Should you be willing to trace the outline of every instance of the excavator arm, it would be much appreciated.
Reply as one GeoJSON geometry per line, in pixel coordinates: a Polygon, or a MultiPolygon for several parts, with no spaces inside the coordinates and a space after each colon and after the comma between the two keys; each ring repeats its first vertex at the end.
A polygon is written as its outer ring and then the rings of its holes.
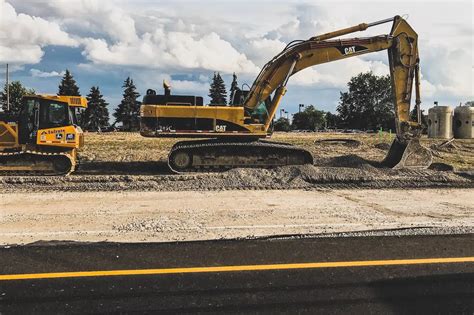
{"type": "Polygon", "coordinates": [[[254,82],[243,104],[248,112],[252,112],[273,95],[267,107],[268,114],[264,123],[267,131],[274,117],[279,104],[286,91],[287,82],[291,76],[304,69],[312,66],[384,50],[388,51],[390,73],[392,87],[397,139],[393,143],[385,162],[390,167],[420,166],[425,167],[431,163],[431,153],[419,145],[418,139],[421,131],[419,73],[418,34],[400,15],[392,18],[368,24],[364,23],[351,27],[313,37],[308,40],[291,42],[284,50],[265,65],[254,82]],[[393,22],[390,34],[361,38],[337,39],[333,38],[356,32],[365,30],[370,27],[389,22],[393,22]],[[410,107],[413,83],[415,81],[416,103],[418,114],[418,121],[410,121],[410,107]]]}
{"type": "MultiPolygon", "coordinates": [[[[405,20],[397,16],[393,18],[369,24],[363,24],[319,36],[312,37],[308,40],[292,42],[284,50],[265,65],[253,84],[244,103],[244,107],[250,112],[275,92],[273,99],[267,109],[269,114],[265,122],[266,126],[269,126],[275,114],[280,101],[286,90],[286,84],[291,76],[304,69],[312,66],[384,50],[388,50],[394,100],[397,123],[397,135],[407,131],[411,127],[415,128],[419,126],[418,122],[409,122],[409,112],[413,81],[419,62],[416,32],[411,28],[405,20]],[[394,21],[390,34],[364,38],[359,38],[328,40],[328,39],[367,29],[372,26],[387,22],[394,21]]],[[[416,98],[419,104],[419,91],[416,98]]]]}

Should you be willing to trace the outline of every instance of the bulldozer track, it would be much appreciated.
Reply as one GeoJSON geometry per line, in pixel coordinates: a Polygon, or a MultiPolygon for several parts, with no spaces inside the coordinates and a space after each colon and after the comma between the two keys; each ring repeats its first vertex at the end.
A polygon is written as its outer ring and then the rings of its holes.
{"type": "Polygon", "coordinates": [[[28,176],[32,175],[37,176],[47,176],[68,175],[73,172],[76,168],[76,164],[73,158],[69,153],[65,152],[45,152],[33,150],[25,150],[27,151],[7,152],[0,152],[0,162],[3,157],[7,159],[11,157],[13,162],[16,157],[23,157],[28,156],[39,159],[42,158],[50,161],[51,164],[54,165],[54,157],[65,157],[70,161],[70,166],[67,170],[63,171],[58,171],[53,168],[47,171],[45,170],[8,170],[9,166],[7,161],[7,165],[0,163],[0,176],[28,176]]]}

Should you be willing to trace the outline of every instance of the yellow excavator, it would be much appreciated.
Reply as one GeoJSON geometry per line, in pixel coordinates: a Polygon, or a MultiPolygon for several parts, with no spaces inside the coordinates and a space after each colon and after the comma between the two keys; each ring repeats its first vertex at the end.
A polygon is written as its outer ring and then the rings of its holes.
{"type": "Polygon", "coordinates": [[[388,51],[389,63],[396,123],[396,137],[383,164],[389,167],[404,168],[425,168],[429,166],[432,159],[430,151],[420,145],[419,138],[421,133],[419,56],[418,51],[418,36],[406,20],[399,16],[368,24],[364,23],[311,38],[307,40],[299,40],[289,43],[284,50],[265,65],[248,91],[238,90],[234,95],[232,102],[242,105],[237,107],[221,106],[204,106],[202,97],[179,95],[172,95],[167,85],[163,95],[158,95],[150,88],[144,97],[140,112],[141,118],[141,135],[147,137],[208,138],[203,140],[180,141],[174,145],[169,154],[168,161],[169,167],[176,172],[190,172],[204,170],[223,170],[238,167],[269,167],[313,163],[312,155],[308,151],[283,143],[279,143],[260,140],[271,135],[271,125],[279,104],[286,91],[287,82],[292,75],[306,68],[316,65],[384,50],[388,51]],[[370,27],[390,22],[394,23],[389,34],[358,38],[334,38],[359,31],[363,31],[370,27]],[[418,112],[418,121],[410,121],[410,107],[413,83],[415,87],[416,105],[418,112]]]}
{"type": "Polygon", "coordinates": [[[41,95],[29,95],[22,98],[22,106],[18,115],[13,115],[6,113],[0,113],[0,174],[5,175],[15,174],[36,175],[66,175],[74,171],[77,163],[77,149],[83,146],[83,132],[77,124],[75,116],[75,108],[87,108],[87,101],[85,97],[71,96],[41,95]]]}

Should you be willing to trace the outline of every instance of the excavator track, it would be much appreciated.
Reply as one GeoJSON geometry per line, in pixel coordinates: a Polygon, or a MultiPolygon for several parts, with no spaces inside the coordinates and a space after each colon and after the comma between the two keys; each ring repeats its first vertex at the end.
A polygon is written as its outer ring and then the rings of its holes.
{"type": "Polygon", "coordinates": [[[195,141],[182,141],[175,144],[171,150],[168,159],[168,164],[171,170],[176,173],[225,171],[234,168],[270,168],[288,165],[294,165],[313,164],[313,158],[310,152],[300,148],[284,143],[271,142],[263,140],[247,141],[227,141],[215,139],[195,141]]]}
{"type": "Polygon", "coordinates": [[[25,151],[7,152],[0,152],[0,176],[8,176],[12,175],[16,176],[33,175],[38,175],[42,176],[47,175],[67,175],[74,171],[76,166],[75,160],[68,152],[45,152],[30,150],[25,151]]]}

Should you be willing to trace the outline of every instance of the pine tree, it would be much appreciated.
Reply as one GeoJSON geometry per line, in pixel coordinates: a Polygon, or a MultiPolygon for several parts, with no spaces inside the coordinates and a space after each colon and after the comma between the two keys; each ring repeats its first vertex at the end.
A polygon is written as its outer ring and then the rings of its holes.
{"type": "Polygon", "coordinates": [[[230,89],[229,101],[229,105],[236,105],[234,101],[234,97],[235,93],[238,88],[237,77],[235,73],[233,73],[233,78],[230,89]]]}
{"type": "Polygon", "coordinates": [[[85,110],[82,118],[84,122],[84,129],[91,131],[99,131],[109,125],[109,113],[107,107],[108,103],[104,100],[101,94],[98,86],[96,87],[93,86],[91,89],[89,94],[87,95],[88,105],[87,109],[85,110]]]}
{"type": "Polygon", "coordinates": [[[121,122],[123,126],[124,131],[134,131],[139,130],[139,117],[140,107],[141,103],[136,99],[140,96],[138,92],[136,92],[136,87],[134,84],[132,79],[129,76],[125,81],[123,87],[124,89],[123,98],[121,102],[116,109],[114,114],[113,114],[117,122],[121,122]]]}
{"type": "Polygon", "coordinates": [[[211,98],[210,105],[225,105],[227,104],[226,99],[226,89],[225,84],[219,72],[215,73],[210,87],[209,94],[208,96],[211,98]]]}
{"type": "MultiPolygon", "coordinates": [[[[14,115],[18,115],[22,107],[22,98],[24,95],[35,94],[35,91],[32,89],[28,89],[23,86],[20,81],[14,81],[9,83],[9,97],[10,109],[7,113],[14,115]]],[[[3,93],[1,95],[2,106],[3,111],[7,112],[7,85],[5,84],[3,93]]]]}
{"type": "Polygon", "coordinates": [[[71,73],[66,68],[66,71],[63,77],[59,86],[58,96],[59,95],[80,96],[80,94],[79,89],[71,73]]]}
{"type": "MultiPolygon", "coordinates": [[[[58,95],[75,96],[79,96],[81,95],[78,87],[71,73],[66,69],[65,73],[62,79],[58,88],[58,95]]],[[[84,110],[80,108],[74,108],[74,114],[77,119],[77,123],[83,128],[88,122],[84,120],[84,110]]]]}

